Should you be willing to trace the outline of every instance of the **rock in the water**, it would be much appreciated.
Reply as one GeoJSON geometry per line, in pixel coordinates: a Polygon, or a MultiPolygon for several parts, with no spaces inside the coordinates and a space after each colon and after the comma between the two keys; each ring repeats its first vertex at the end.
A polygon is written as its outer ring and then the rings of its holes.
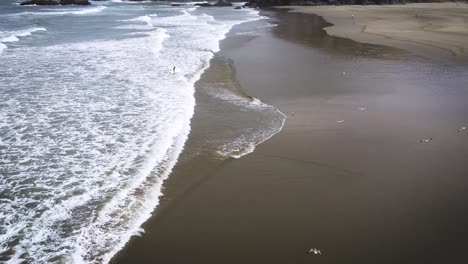
{"type": "Polygon", "coordinates": [[[219,0],[213,5],[216,6],[231,6],[234,5],[230,2],[226,0],[219,0]]]}
{"type": "Polygon", "coordinates": [[[199,3],[195,4],[196,6],[207,7],[221,7],[230,6],[234,5],[230,2],[226,0],[218,0],[216,3],[212,4],[205,2],[207,3],[199,3]]]}
{"type": "Polygon", "coordinates": [[[238,6],[233,9],[242,9],[242,7],[238,6]]]}
{"type": "Polygon", "coordinates": [[[252,1],[250,2],[246,2],[243,6],[244,8],[248,7],[253,8],[257,8],[259,7],[257,3],[252,1]]]}
{"type": "Polygon", "coordinates": [[[29,1],[22,2],[21,5],[66,5],[90,5],[91,3],[87,0],[27,0],[29,1]]]}
{"type": "Polygon", "coordinates": [[[211,7],[212,5],[208,3],[198,3],[194,5],[196,6],[207,7],[211,7]]]}
{"type": "Polygon", "coordinates": [[[60,4],[63,5],[90,5],[91,3],[87,0],[60,0],[60,4]]]}
{"type": "Polygon", "coordinates": [[[24,2],[23,2],[19,5],[59,5],[59,3],[58,1],[48,0],[29,0],[24,2]]]}

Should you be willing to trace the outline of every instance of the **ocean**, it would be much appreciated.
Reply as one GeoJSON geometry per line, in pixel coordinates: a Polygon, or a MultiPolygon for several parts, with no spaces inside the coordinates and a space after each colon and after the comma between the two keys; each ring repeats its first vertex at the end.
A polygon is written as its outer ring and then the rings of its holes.
{"type": "MultiPolygon", "coordinates": [[[[107,263],[134,236],[144,232],[140,227],[150,216],[159,203],[164,179],[168,178],[182,151],[191,131],[191,119],[197,102],[195,98],[195,84],[219,49],[219,43],[233,26],[248,22],[260,21],[264,18],[252,9],[236,10],[232,7],[218,8],[197,8],[191,3],[176,7],[167,2],[147,2],[99,1],[90,6],[19,6],[16,0],[0,1],[0,263],[107,263]]],[[[221,81],[203,89],[204,96],[218,103],[203,121],[212,126],[219,124],[214,133],[200,137],[192,155],[205,151],[217,159],[237,158],[253,151],[256,146],[281,130],[286,118],[279,110],[243,93],[236,84],[226,84],[221,81]],[[234,121],[244,118],[240,125],[234,121]]],[[[224,70],[231,71],[232,67],[225,66],[224,70]]]]}

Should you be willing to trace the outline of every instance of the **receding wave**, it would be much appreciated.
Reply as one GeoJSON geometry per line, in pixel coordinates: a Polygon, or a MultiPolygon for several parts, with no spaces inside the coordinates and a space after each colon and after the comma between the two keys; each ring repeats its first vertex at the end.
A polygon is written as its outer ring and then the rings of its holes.
{"type": "Polygon", "coordinates": [[[255,98],[249,98],[249,100],[237,100],[227,99],[243,107],[253,109],[259,112],[263,115],[267,115],[269,119],[267,119],[268,124],[260,124],[259,127],[246,129],[243,133],[229,142],[221,146],[217,152],[220,155],[224,157],[239,158],[253,152],[256,146],[266,141],[282,130],[287,116],[285,115],[275,107],[264,103],[255,98]]]}
{"type": "Polygon", "coordinates": [[[115,28],[123,29],[127,29],[144,30],[153,29],[154,27],[153,23],[152,22],[154,17],[158,17],[157,16],[156,14],[149,14],[151,15],[147,15],[136,17],[131,19],[123,20],[123,22],[130,22],[130,24],[121,25],[115,28]]]}
{"type": "MultiPolygon", "coordinates": [[[[213,124],[216,128],[216,136],[211,136],[209,140],[211,149],[215,151],[218,156],[222,158],[239,158],[254,151],[255,147],[280,132],[285,122],[286,116],[274,106],[263,103],[259,99],[249,96],[242,88],[236,79],[236,72],[234,64],[231,60],[221,57],[217,57],[212,60],[213,65],[206,73],[209,78],[205,78],[202,82],[203,83],[199,89],[200,92],[215,100],[211,108],[220,107],[219,111],[224,113],[220,119],[213,124]]],[[[203,143],[206,149],[207,143],[203,143]]]]}
{"type": "Polygon", "coordinates": [[[5,48],[6,50],[7,46],[5,43],[17,42],[18,41],[23,37],[29,36],[33,33],[39,31],[46,31],[46,29],[41,27],[33,27],[35,28],[30,28],[22,30],[13,31],[9,32],[1,32],[0,30],[0,54],[5,48]]]}
{"type": "Polygon", "coordinates": [[[93,7],[79,8],[81,9],[76,8],[64,9],[66,10],[60,9],[55,9],[58,11],[49,11],[54,9],[49,9],[42,11],[30,12],[26,12],[16,13],[13,15],[17,16],[21,16],[36,15],[40,16],[44,15],[48,16],[59,15],[85,15],[99,13],[103,11],[108,7],[105,6],[96,6],[98,7],[93,7]]]}

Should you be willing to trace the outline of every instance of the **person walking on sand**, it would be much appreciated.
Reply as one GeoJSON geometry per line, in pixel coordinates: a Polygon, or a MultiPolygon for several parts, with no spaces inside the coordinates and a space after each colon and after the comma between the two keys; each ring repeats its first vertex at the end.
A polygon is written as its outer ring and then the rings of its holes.
{"type": "Polygon", "coordinates": [[[173,74],[175,74],[175,71],[176,67],[174,65],[172,72],[173,70],[173,74]]]}

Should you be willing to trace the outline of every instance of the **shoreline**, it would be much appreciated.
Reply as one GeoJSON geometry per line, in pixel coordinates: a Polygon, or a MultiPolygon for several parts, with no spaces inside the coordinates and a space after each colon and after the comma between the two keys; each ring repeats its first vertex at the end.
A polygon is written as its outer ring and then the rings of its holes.
{"type": "Polygon", "coordinates": [[[415,54],[433,59],[457,61],[465,64],[468,60],[468,18],[464,15],[468,10],[468,3],[413,3],[403,5],[363,6],[347,5],[341,6],[315,6],[311,7],[297,6],[285,6],[276,8],[290,10],[294,12],[319,15],[332,24],[332,26],[326,27],[325,31],[330,35],[348,38],[358,42],[365,43],[390,46],[410,51],[415,54]]]}
{"type": "MultiPolygon", "coordinates": [[[[220,160],[208,155],[199,155],[192,159],[182,159],[166,182],[160,205],[143,227],[147,232],[140,237],[133,237],[124,249],[110,263],[149,263],[158,262],[179,263],[308,263],[315,261],[322,263],[438,263],[446,259],[445,252],[461,249],[455,255],[463,259],[468,259],[462,250],[465,240],[451,240],[452,235],[466,230],[454,229],[468,219],[468,215],[459,210],[466,200],[465,176],[468,172],[463,157],[468,151],[468,143],[461,134],[453,133],[452,128],[462,124],[467,112],[465,89],[456,81],[446,80],[446,85],[454,94],[437,92],[438,79],[427,79],[434,73],[444,77],[444,70],[435,70],[438,65],[409,58],[399,50],[381,46],[358,43],[351,40],[326,35],[322,29],[325,21],[313,15],[262,11],[276,27],[254,34],[236,34],[237,27],[222,41],[219,56],[233,60],[237,79],[244,93],[277,107],[289,116],[282,131],[258,146],[254,152],[239,159],[220,160]],[[432,144],[420,144],[419,139],[428,133],[438,140],[432,144]],[[304,253],[312,247],[320,248],[325,255],[317,257],[304,253]],[[440,249],[429,256],[425,252],[440,249]]],[[[456,68],[448,68],[458,73],[465,70],[456,68]]],[[[193,118],[209,118],[199,114],[193,118]]]]}
{"type": "MultiPolygon", "coordinates": [[[[257,98],[253,97],[246,93],[239,84],[236,75],[236,69],[230,59],[223,56],[222,50],[217,52],[210,60],[209,66],[202,73],[200,77],[195,84],[195,96],[197,104],[191,122],[191,131],[182,153],[179,157],[178,161],[171,175],[163,183],[163,194],[160,198],[158,206],[154,209],[153,214],[142,226],[143,230],[151,232],[151,226],[156,222],[158,217],[164,217],[167,211],[171,211],[171,207],[177,206],[178,201],[183,199],[198,186],[209,179],[213,172],[226,164],[250,154],[261,144],[277,134],[281,132],[286,120],[286,115],[273,106],[266,105],[257,98]],[[228,153],[222,153],[211,146],[203,145],[205,140],[201,134],[205,132],[202,124],[207,111],[205,108],[212,106],[220,102],[230,100],[225,98],[210,98],[218,102],[207,102],[207,88],[213,83],[218,86],[221,81],[226,83],[219,89],[227,91],[238,97],[233,100],[238,101],[246,101],[240,104],[247,104],[260,105],[274,109],[283,118],[280,126],[277,131],[273,131],[265,138],[253,145],[242,149],[239,151],[231,151],[228,153]],[[198,174],[194,178],[188,172],[198,174]]],[[[134,236],[128,241],[126,246],[115,254],[111,259],[110,263],[120,263],[133,262],[133,260],[127,260],[128,256],[127,248],[138,242],[140,235],[145,235],[146,232],[142,232],[139,236],[134,236]]],[[[236,29],[243,24],[256,23],[263,19],[259,19],[254,21],[248,21],[235,26],[227,33],[225,38],[220,40],[220,44],[226,42],[228,38],[235,37],[236,29]]],[[[240,109],[245,106],[234,106],[240,109]]]]}

